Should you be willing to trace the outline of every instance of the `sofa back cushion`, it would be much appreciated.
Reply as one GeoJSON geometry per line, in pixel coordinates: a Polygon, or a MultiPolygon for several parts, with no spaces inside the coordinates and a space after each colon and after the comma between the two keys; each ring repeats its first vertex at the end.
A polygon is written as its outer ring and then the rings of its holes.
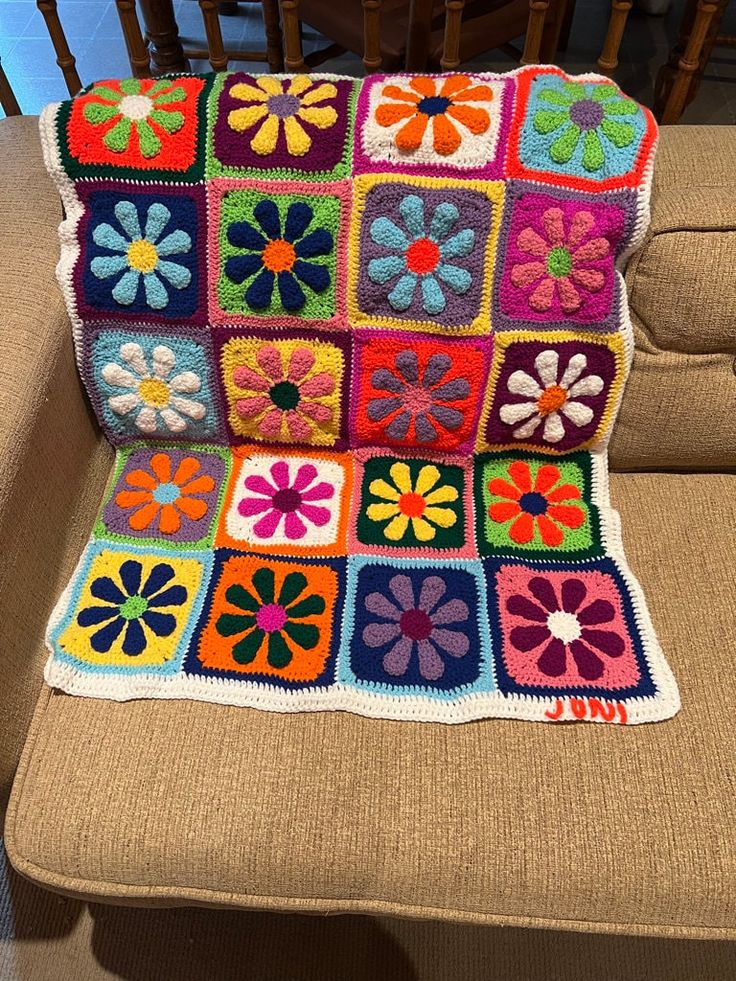
{"type": "Polygon", "coordinates": [[[672,470],[699,469],[736,470],[736,127],[681,126],[662,128],[655,168],[651,226],[643,245],[629,263],[626,275],[636,347],[634,362],[610,445],[611,467],[621,470],[662,468],[672,470]]]}

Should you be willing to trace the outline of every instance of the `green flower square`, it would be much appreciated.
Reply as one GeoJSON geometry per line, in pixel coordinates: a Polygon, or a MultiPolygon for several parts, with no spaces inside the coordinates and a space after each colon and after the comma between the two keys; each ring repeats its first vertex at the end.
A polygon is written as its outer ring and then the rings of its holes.
{"type": "Polygon", "coordinates": [[[253,188],[241,189],[225,189],[220,202],[219,235],[215,319],[225,322],[240,317],[275,318],[282,323],[284,319],[332,321],[338,315],[336,282],[343,201],[338,195],[264,192],[253,188]]]}
{"type": "Polygon", "coordinates": [[[476,459],[474,481],[477,541],[480,555],[522,555],[528,557],[549,558],[556,553],[566,557],[586,558],[602,555],[598,509],[591,502],[591,462],[589,454],[581,452],[558,459],[535,453],[516,453],[484,454],[476,459]]]}
{"type": "Polygon", "coordinates": [[[402,459],[388,455],[376,455],[364,461],[359,486],[359,496],[353,550],[358,552],[362,545],[394,549],[433,550],[463,550],[467,543],[466,522],[467,507],[465,499],[466,473],[463,466],[420,459],[402,459]]]}

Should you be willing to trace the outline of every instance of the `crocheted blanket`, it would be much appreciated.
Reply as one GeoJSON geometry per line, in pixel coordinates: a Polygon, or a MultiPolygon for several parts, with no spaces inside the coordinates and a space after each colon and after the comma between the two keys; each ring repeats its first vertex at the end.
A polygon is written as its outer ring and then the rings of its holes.
{"type": "Polygon", "coordinates": [[[553,67],[527,67],[507,74],[375,75],[361,81],[332,75],[258,76],[241,72],[97,82],[70,101],[47,107],[40,122],[45,156],[65,204],[58,275],[72,320],[79,369],[98,419],[118,456],[91,538],[49,624],[47,682],[69,693],[108,698],[192,698],[278,711],[347,710],[370,716],[451,723],[493,716],[545,721],[645,722],[669,717],[679,709],[678,691],[659,647],[640,588],[624,559],[618,517],[609,504],[606,446],[632,356],[632,336],[620,267],[645,233],[656,131],[652,116],[607,79],[592,75],[571,78],[553,67]]]}

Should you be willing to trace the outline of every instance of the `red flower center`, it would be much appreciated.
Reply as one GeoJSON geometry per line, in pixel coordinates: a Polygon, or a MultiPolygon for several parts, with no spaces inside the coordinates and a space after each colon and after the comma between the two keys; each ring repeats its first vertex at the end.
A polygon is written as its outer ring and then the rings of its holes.
{"type": "Polygon", "coordinates": [[[418,275],[430,273],[435,269],[440,259],[440,250],[436,243],[427,238],[420,238],[413,242],[406,251],[406,261],[409,271],[418,275]]]}
{"type": "Polygon", "coordinates": [[[426,507],[426,503],[423,497],[419,494],[411,492],[402,494],[398,503],[399,510],[407,517],[421,517],[426,507]]]}
{"type": "Polygon", "coordinates": [[[410,609],[403,613],[400,620],[400,626],[401,632],[412,640],[420,641],[428,638],[432,631],[433,625],[431,620],[427,613],[418,609],[410,609]]]}

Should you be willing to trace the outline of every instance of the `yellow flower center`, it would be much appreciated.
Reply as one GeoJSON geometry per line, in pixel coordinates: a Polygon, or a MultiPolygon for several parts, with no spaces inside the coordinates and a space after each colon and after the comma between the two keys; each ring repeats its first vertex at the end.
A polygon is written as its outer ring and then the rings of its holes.
{"type": "Polygon", "coordinates": [[[538,398],[538,409],[541,416],[546,416],[559,409],[564,405],[567,400],[568,395],[567,390],[557,385],[554,385],[547,388],[538,398]]]}
{"type": "Polygon", "coordinates": [[[401,513],[408,517],[415,518],[421,517],[426,507],[426,502],[422,495],[412,492],[402,494],[398,502],[398,506],[401,513]]]}
{"type": "Polygon", "coordinates": [[[170,393],[167,385],[163,380],[151,378],[143,380],[139,385],[139,393],[141,397],[146,404],[155,408],[162,408],[167,405],[170,399],[170,393]]]}
{"type": "Polygon", "coordinates": [[[262,254],[263,265],[272,272],[276,273],[291,270],[296,260],[296,254],[293,246],[288,242],[282,239],[276,239],[269,242],[266,246],[262,254]]]}
{"type": "Polygon", "coordinates": [[[158,262],[158,254],[154,245],[149,241],[145,239],[139,239],[131,242],[127,254],[129,264],[131,268],[145,274],[150,273],[154,270],[158,262]]]}

